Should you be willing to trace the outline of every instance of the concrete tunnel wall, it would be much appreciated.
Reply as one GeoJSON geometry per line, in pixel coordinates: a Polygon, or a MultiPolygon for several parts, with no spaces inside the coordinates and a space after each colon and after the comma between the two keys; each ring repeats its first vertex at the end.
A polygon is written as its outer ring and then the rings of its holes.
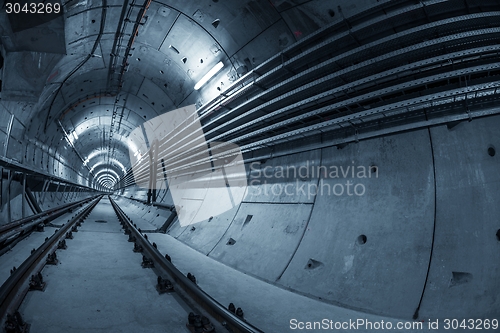
{"type": "MultiPolygon", "coordinates": [[[[23,207],[22,196],[22,185],[16,182],[11,182],[10,191],[11,200],[8,202],[4,201],[2,206],[0,208],[0,225],[5,224],[9,222],[9,210],[8,205],[10,205],[10,216],[11,222],[37,213],[31,206],[25,202],[24,208],[25,210],[24,217],[22,211],[23,207]]],[[[32,191],[33,195],[42,211],[57,207],[69,203],[85,199],[96,194],[92,192],[79,192],[69,191],[63,192],[61,187],[61,192],[46,191],[32,191]]],[[[8,196],[4,193],[8,192],[8,184],[6,180],[3,185],[4,198],[8,196]]]]}
{"type": "Polygon", "coordinates": [[[95,195],[95,193],[89,192],[34,192],[33,195],[34,195],[42,210],[47,210],[51,208],[57,207],[65,204],[77,201],[82,200],[91,196],[95,195]]]}
{"type": "MultiPolygon", "coordinates": [[[[181,228],[177,221],[168,229],[168,234],[211,258],[280,287],[349,308],[399,318],[412,319],[425,289],[420,308],[420,316],[431,318],[489,317],[500,312],[500,301],[495,293],[499,283],[500,241],[497,236],[500,193],[498,158],[491,148],[500,147],[500,116],[493,116],[462,123],[450,129],[445,125],[366,140],[350,144],[342,149],[331,147],[266,160],[260,167],[294,166],[298,167],[307,163],[324,166],[365,166],[372,175],[365,178],[349,175],[335,179],[311,174],[307,177],[269,180],[269,185],[249,185],[244,201],[232,209],[201,223],[181,228]],[[304,195],[297,187],[303,184],[328,184],[332,187],[347,181],[364,184],[366,190],[363,195],[304,195]],[[298,195],[266,195],[273,183],[283,187],[289,184],[288,191],[298,195]]],[[[146,220],[160,228],[170,213],[160,208],[125,199],[131,196],[145,200],[147,192],[130,187],[120,200],[136,206],[146,220]]],[[[167,188],[158,191],[164,203],[172,204],[167,188]]],[[[252,167],[247,165],[249,176],[252,167]]]]}
{"type": "MultiPolygon", "coordinates": [[[[23,217],[22,210],[23,205],[22,202],[22,185],[12,181],[10,189],[10,196],[11,198],[10,202],[2,201],[2,204],[0,208],[0,225],[7,222],[9,218],[9,209],[8,205],[10,204],[10,209],[11,219],[14,220],[20,219],[23,217]]],[[[3,181],[6,183],[2,184],[1,193],[2,197],[5,198],[8,196],[7,192],[8,190],[7,181],[3,181]]],[[[35,213],[30,207],[29,205],[26,205],[25,210],[26,217],[35,213]]]]}

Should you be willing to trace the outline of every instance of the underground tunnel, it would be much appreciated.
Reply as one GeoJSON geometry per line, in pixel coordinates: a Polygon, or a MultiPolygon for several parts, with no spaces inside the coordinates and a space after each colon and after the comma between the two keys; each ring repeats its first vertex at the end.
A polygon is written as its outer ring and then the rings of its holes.
{"type": "Polygon", "coordinates": [[[4,0],[0,12],[0,281],[0,329],[6,332],[80,333],[97,332],[240,332],[349,331],[440,332],[483,329],[497,331],[500,318],[500,161],[496,150],[500,145],[500,1],[494,0],[114,0],[4,0]]]}

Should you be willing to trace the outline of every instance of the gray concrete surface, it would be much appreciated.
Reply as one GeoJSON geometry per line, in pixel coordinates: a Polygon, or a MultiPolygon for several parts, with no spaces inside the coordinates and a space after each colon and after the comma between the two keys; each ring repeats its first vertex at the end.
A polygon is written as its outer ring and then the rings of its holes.
{"type": "Polygon", "coordinates": [[[129,243],[108,200],[103,198],[75,234],[73,240],[67,240],[68,248],[57,252],[60,263],[56,266],[46,266],[42,273],[47,284],[45,292],[30,292],[19,309],[25,320],[31,324],[31,333],[123,332],[189,332],[185,326],[190,309],[178,304],[175,294],[159,295],[155,289],[156,276],[152,270],[141,268],[142,255],[133,252],[131,243],[129,243]],[[95,220],[106,220],[106,223],[100,223],[95,220]]]}
{"type": "Polygon", "coordinates": [[[231,225],[215,247],[208,255],[241,271],[256,275],[264,279],[274,282],[285,269],[301,239],[312,209],[312,205],[308,204],[293,205],[287,204],[262,204],[242,203],[231,225]]]}
{"type": "MultiPolygon", "coordinates": [[[[188,227],[180,227],[177,221],[169,230],[169,234],[198,251],[250,275],[310,297],[365,312],[411,320],[419,304],[431,261],[431,269],[420,311],[420,319],[446,318],[443,313],[458,319],[473,314],[480,318],[498,317],[500,307],[497,296],[485,291],[498,289],[498,268],[488,264],[495,262],[500,244],[495,235],[499,227],[492,208],[499,191],[495,160],[499,155],[488,156],[488,147],[500,147],[497,129],[499,118],[493,117],[462,124],[450,131],[444,126],[432,128],[432,143],[427,129],[362,141],[339,150],[335,147],[323,149],[321,153],[310,153],[312,161],[326,167],[363,166],[368,173],[365,178],[349,173],[345,178],[339,170],[339,178],[323,177],[315,180],[320,190],[323,183],[325,193],[312,196],[312,210],[310,218],[302,198],[282,198],[287,204],[270,203],[282,200],[277,196],[271,197],[264,195],[264,187],[253,186],[253,193],[260,192],[261,196],[247,195],[251,202],[244,201],[239,207],[214,218],[188,227]],[[346,191],[346,181],[363,185],[366,193],[360,196],[353,194],[333,195],[333,185],[343,184],[346,191]],[[435,219],[434,253],[430,259],[435,219]],[[248,225],[242,226],[248,215],[254,215],[248,225]],[[291,240],[289,231],[297,227],[297,232],[291,240]],[[376,174],[369,175],[371,166],[377,166],[376,174]],[[233,245],[226,245],[230,238],[237,242],[233,245]],[[434,166],[438,186],[434,186],[434,166]],[[367,238],[363,245],[360,240],[363,235],[367,238]],[[463,298],[475,301],[463,303],[463,298]]],[[[305,159],[292,155],[277,162],[267,161],[261,166],[286,166],[297,160],[296,168],[304,164],[305,159]]],[[[281,187],[293,183],[290,179],[273,179],[270,183],[281,187]]],[[[137,221],[148,216],[136,214],[137,221]]]]}
{"type": "MultiPolygon", "coordinates": [[[[22,264],[27,257],[29,257],[33,248],[37,248],[44,243],[46,237],[50,237],[57,229],[56,227],[46,226],[43,232],[39,232],[35,231],[12,247],[12,249],[0,256],[0,282],[3,283],[10,275],[10,270],[13,266],[18,267],[22,264]]],[[[70,213],[65,214],[51,221],[51,225],[61,225],[67,222],[69,218],[76,215],[82,208],[79,208],[70,213]]]]}
{"type": "MultiPolygon", "coordinates": [[[[226,307],[231,302],[244,310],[246,320],[268,333],[287,332],[297,332],[294,319],[301,322],[320,322],[325,319],[340,323],[346,323],[350,321],[362,320],[366,322],[390,322],[393,327],[392,332],[435,332],[427,328],[428,323],[424,323],[423,329],[397,329],[397,324],[407,321],[399,321],[386,317],[373,315],[325,303],[281,288],[241,272],[206,256],[168,235],[160,234],[148,234],[149,241],[157,243],[160,252],[169,254],[174,265],[185,274],[189,272],[195,275],[199,286],[226,307]]],[[[360,326],[356,332],[375,332],[368,326],[360,326]]],[[[344,329],[330,331],[353,332],[354,330],[344,329]]],[[[311,329],[307,332],[319,332],[324,330],[318,329],[311,329]]]]}
{"type": "Polygon", "coordinates": [[[498,203],[500,199],[500,175],[498,166],[500,143],[500,117],[490,117],[461,124],[451,131],[445,126],[433,128],[431,134],[434,145],[436,172],[436,228],[433,255],[429,274],[428,289],[424,295],[421,314],[425,316],[431,316],[439,312],[441,316],[453,318],[463,315],[465,308],[470,318],[488,318],[499,317],[500,309],[500,298],[498,293],[492,292],[500,287],[500,241],[495,234],[500,228],[499,216],[500,210],[498,203]],[[493,148],[497,151],[494,156],[489,156],[488,148],[493,148]]]}
{"type": "MultiPolygon", "coordinates": [[[[303,238],[294,257],[278,284],[349,307],[400,318],[411,319],[418,305],[424,284],[430,255],[434,216],[434,188],[431,151],[427,130],[413,132],[360,142],[340,150],[334,147],[323,149],[322,165],[327,167],[356,165],[356,174],[338,178],[322,178],[322,183],[331,185],[332,193],[327,193],[328,187],[317,196],[313,211],[303,238]],[[365,193],[358,197],[351,188],[351,196],[347,192],[346,181],[363,186],[365,193]],[[364,178],[359,166],[369,169],[370,165],[376,165],[379,171],[370,178],[364,178]],[[344,193],[338,197],[333,191],[333,186],[343,185],[344,193]],[[366,236],[366,244],[361,244],[358,240],[362,235],[366,236]],[[308,266],[311,259],[317,261],[316,265],[308,266]]],[[[340,193],[341,187],[336,187],[336,194],[340,193]]]]}

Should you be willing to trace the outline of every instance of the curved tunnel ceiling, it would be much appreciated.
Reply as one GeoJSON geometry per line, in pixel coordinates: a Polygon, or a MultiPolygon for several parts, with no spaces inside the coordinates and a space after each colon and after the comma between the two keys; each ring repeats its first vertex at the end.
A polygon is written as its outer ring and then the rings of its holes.
{"type": "Polygon", "coordinates": [[[191,1],[148,1],[102,1],[70,1],[64,4],[65,18],[66,55],[54,68],[48,78],[46,89],[50,94],[42,94],[35,116],[44,124],[43,128],[29,129],[36,137],[45,137],[44,142],[55,141],[49,134],[58,131],[56,137],[61,135],[61,126],[83,160],[91,159],[86,165],[93,171],[92,156],[98,150],[108,150],[115,163],[110,162],[113,169],[130,168],[128,149],[135,150],[127,139],[131,131],[143,122],[165,112],[187,104],[201,105],[216,96],[219,91],[250,69],[317,28],[332,21],[331,8],[321,8],[318,1],[298,1],[292,4],[285,1],[207,1],[202,3],[191,1]],[[209,85],[198,92],[192,88],[220,60],[226,66],[209,85]],[[140,24],[133,22],[142,17],[140,24]],[[300,14],[299,22],[293,19],[300,14]]]}
{"type": "MultiPolygon", "coordinates": [[[[26,80],[36,77],[40,86],[45,73],[46,81],[36,103],[25,102],[26,113],[17,115],[29,140],[53,152],[59,161],[80,178],[88,178],[87,186],[95,184],[93,172],[106,167],[122,176],[131,168],[129,152],[142,156],[146,151],[138,151],[137,138],[130,137],[133,130],[159,115],[183,106],[196,104],[207,139],[238,143],[247,152],[272,146],[306,135],[331,131],[346,131],[350,126],[358,134],[378,117],[388,117],[382,106],[395,100],[417,105],[425,102],[424,95],[453,96],[467,92],[451,90],[478,81],[474,91],[484,90],[485,76],[495,75],[496,65],[491,62],[498,19],[495,1],[476,2],[444,1],[415,4],[405,1],[364,0],[356,2],[262,0],[244,1],[126,1],[112,0],[96,1],[72,0],[64,3],[64,20],[58,27],[55,19],[40,31],[51,31],[57,47],[65,49],[62,56],[45,52],[15,52],[26,50],[26,46],[9,45],[9,40],[3,39],[7,63],[20,66],[26,80]],[[210,81],[198,90],[194,89],[195,84],[220,61],[225,65],[210,81]],[[463,52],[475,52],[485,60],[464,59],[463,52]],[[468,68],[460,71],[460,63],[466,63],[468,68]]],[[[5,22],[2,27],[15,39],[15,35],[5,22]]],[[[76,179],[61,170],[59,177],[76,179]]],[[[9,100],[10,92],[3,88],[4,100],[9,100]]],[[[414,106],[410,117],[419,117],[414,111],[422,108],[414,106]]],[[[21,103],[23,99],[18,96],[10,98],[21,103]]],[[[35,29],[31,40],[39,39],[35,29]]],[[[109,178],[116,188],[115,177],[109,178]]]]}

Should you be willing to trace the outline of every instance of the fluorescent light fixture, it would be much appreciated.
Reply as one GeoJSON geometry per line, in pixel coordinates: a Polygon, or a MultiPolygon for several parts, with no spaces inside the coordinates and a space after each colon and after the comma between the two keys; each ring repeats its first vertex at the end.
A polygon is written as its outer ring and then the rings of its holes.
{"type": "Polygon", "coordinates": [[[194,87],[195,90],[197,90],[203,86],[206,83],[216,74],[224,67],[224,64],[221,62],[219,62],[206,74],[202,78],[194,87]]]}
{"type": "Polygon", "coordinates": [[[77,140],[78,140],[79,137],[78,136],[75,130],[73,133],[73,135],[76,141],[77,140]]]}
{"type": "Polygon", "coordinates": [[[142,158],[142,154],[141,154],[140,150],[138,150],[134,153],[134,157],[137,157],[137,160],[140,160],[142,158]]]}

